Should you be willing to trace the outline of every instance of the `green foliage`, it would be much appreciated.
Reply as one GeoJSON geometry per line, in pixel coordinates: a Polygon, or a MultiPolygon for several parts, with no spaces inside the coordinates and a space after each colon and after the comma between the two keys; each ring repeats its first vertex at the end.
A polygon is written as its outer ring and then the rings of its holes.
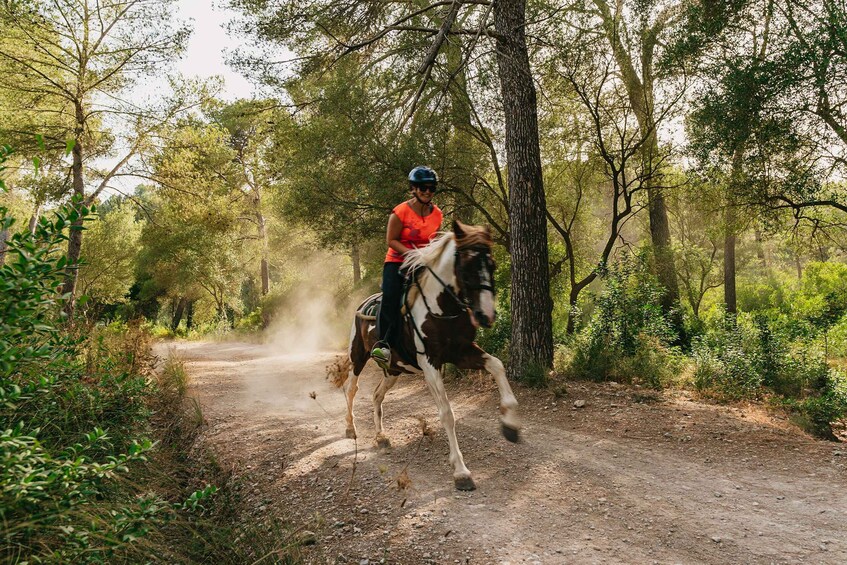
{"type": "MultiPolygon", "coordinates": [[[[86,217],[88,211],[77,202],[57,210],[51,219],[41,218],[34,233],[16,234],[8,243],[13,260],[0,268],[0,510],[0,559],[7,561],[90,562],[138,561],[138,541],[184,510],[194,510],[214,492],[206,488],[176,505],[151,494],[130,491],[119,479],[146,462],[154,445],[141,435],[149,414],[146,400],[153,389],[143,373],[149,342],[140,329],[115,326],[85,331],[86,337],[73,337],[63,323],[61,308],[65,298],[57,291],[65,274],[66,259],[57,250],[75,220],[86,217]]],[[[12,225],[4,210],[0,222],[12,225]]]]}
{"type": "Polygon", "coordinates": [[[604,289],[597,299],[593,315],[588,326],[573,337],[566,347],[571,351],[558,356],[561,364],[556,367],[557,371],[571,377],[601,381],[612,380],[627,382],[641,382],[656,387],[671,381],[675,370],[679,368],[678,355],[667,348],[674,335],[668,319],[662,314],[661,301],[663,291],[647,269],[643,254],[626,257],[603,271],[604,289]]]}
{"type": "Polygon", "coordinates": [[[695,363],[694,384],[703,394],[722,400],[756,399],[767,393],[774,393],[784,400],[785,405],[794,411],[801,426],[820,437],[832,437],[831,424],[847,416],[847,387],[843,373],[828,366],[823,352],[811,342],[796,340],[760,315],[741,314],[737,316],[726,315],[719,321],[709,324],[708,331],[695,342],[693,353],[695,363]]]}
{"type": "Polygon", "coordinates": [[[826,439],[835,439],[832,428],[832,423],[844,419],[847,414],[847,376],[843,371],[829,370],[820,390],[814,395],[798,401],[789,401],[789,405],[795,408],[799,424],[810,433],[826,439]]]}
{"type": "Polygon", "coordinates": [[[89,307],[105,304],[113,304],[125,301],[134,279],[141,234],[142,223],[136,220],[134,207],[129,202],[121,202],[114,199],[100,207],[100,215],[88,226],[82,249],[86,264],[79,268],[78,287],[80,292],[90,298],[89,307]]]}
{"type": "MultiPolygon", "coordinates": [[[[72,224],[89,213],[86,208],[73,205],[59,210],[52,220],[42,217],[36,227],[35,234],[16,233],[8,241],[7,263],[0,268],[0,377],[8,378],[15,372],[27,369],[28,364],[49,360],[55,353],[57,348],[66,347],[55,323],[61,311],[60,307],[64,299],[58,292],[66,269],[67,260],[59,251],[59,246],[68,240],[65,230],[78,228],[72,224]]],[[[11,227],[15,221],[4,208],[0,208],[0,230],[11,227]]]]}
{"type": "Polygon", "coordinates": [[[762,374],[762,365],[770,359],[762,354],[762,348],[758,333],[748,316],[739,316],[738,320],[727,314],[722,322],[713,327],[705,337],[696,338],[693,347],[693,355],[695,363],[694,380],[695,387],[701,391],[709,391],[713,396],[728,399],[754,398],[760,394],[764,378],[762,374]]]}
{"type": "Polygon", "coordinates": [[[738,304],[741,311],[754,312],[767,319],[769,324],[777,331],[792,339],[799,338],[812,339],[827,332],[837,324],[847,311],[847,265],[836,262],[810,262],[806,267],[799,281],[784,274],[774,273],[767,278],[753,277],[742,279],[738,287],[738,304]]]}

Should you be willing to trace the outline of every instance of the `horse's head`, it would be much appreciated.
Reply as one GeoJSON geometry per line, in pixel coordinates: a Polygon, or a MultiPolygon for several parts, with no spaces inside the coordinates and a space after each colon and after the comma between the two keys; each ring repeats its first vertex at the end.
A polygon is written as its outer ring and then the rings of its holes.
{"type": "Polygon", "coordinates": [[[496,266],[492,257],[492,239],[489,226],[470,226],[454,220],[453,228],[456,244],[455,274],[458,284],[460,297],[472,312],[471,321],[476,326],[491,327],[495,319],[495,302],[494,271],[496,266]]]}

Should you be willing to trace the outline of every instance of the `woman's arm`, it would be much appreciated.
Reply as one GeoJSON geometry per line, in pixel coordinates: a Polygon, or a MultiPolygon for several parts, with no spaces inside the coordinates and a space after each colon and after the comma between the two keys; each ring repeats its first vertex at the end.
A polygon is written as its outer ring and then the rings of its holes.
{"type": "Polygon", "coordinates": [[[386,240],[389,248],[404,256],[409,250],[407,247],[400,242],[400,237],[402,232],[403,226],[401,219],[396,214],[392,213],[389,218],[387,229],[386,240]]]}

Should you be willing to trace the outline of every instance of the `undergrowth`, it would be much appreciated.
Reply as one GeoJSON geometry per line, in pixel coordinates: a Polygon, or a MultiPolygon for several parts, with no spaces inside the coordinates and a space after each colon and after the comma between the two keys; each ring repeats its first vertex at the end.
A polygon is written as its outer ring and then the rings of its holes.
{"type": "MultiPolygon", "coordinates": [[[[62,250],[70,232],[91,213],[77,200],[40,219],[33,233],[25,229],[9,238],[5,265],[0,266],[0,561],[14,563],[191,563],[195,562],[248,563],[264,557],[264,562],[295,562],[295,548],[284,546],[286,537],[274,523],[258,525],[239,522],[233,479],[210,454],[195,447],[196,436],[203,420],[198,406],[185,398],[186,375],[178,360],[169,360],[160,374],[154,373],[149,334],[138,323],[87,327],[68,324],[64,314],[65,298],[59,290],[69,267],[62,250]]],[[[0,224],[13,232],[14,221],[0,208],[0,224]]]]}
{"type": "Polygon", "coordinates": [[[802,300],[802,292],[790,306],[790,316],[781,310],[731,314],[718,307],[699,325],[699,335],[695,335],[688,352],[672,346],[674,335],[660,305],[661,290],[638,254],[603,271],[604,289],[596,299],[595,311],[588,325],[555,349],[554,368],[556,373],[567,378],[634,383],[654,388],[687,387],[695,389],[702,397],[719,402],[767,400],[789,412],[795,422],[807,431],[819,437],[834,439],[833,425],[847,417],[847,375],[844,370],[831,366],[827,354],[842,352],[844,346],[838,338],[845,334],[845,294],[840,290],[847,271],[841,268],[842,278],[829,276],[827,284],[839,291],[819,292],[822,268],[808,270],[813,281],[802,286],[810,296],[823,298],[802,300]]]}

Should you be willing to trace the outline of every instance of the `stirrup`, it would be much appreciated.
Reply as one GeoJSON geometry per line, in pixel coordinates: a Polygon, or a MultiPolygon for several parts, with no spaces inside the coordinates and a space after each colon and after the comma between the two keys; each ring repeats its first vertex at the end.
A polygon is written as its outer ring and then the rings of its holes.
{"type": "Polygon", "coordinates": [[[379,366],[384,370],[388,370],[391,362],[391,352],[389,347],[377,343],[373,348],[370,355],[379,366]]]}

